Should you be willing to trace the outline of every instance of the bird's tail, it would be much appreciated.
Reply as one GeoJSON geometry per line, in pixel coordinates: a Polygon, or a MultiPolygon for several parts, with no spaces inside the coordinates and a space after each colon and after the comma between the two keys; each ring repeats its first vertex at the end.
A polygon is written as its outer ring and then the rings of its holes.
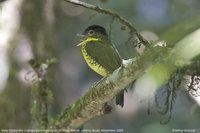
{"type": "Polygon", "coordinates": [[[135,82],[136,80],[132,82],[124,89],[126,90],[121,91],[118,95],[117,93],[116,100],[116,105],[120,105],[122,108],[124,105],[124,91],[128,92],[126,91],[129,89],[133,89],[134,87],[135,82]]]}
{"type": "Polygon", "coordinates": [[[124,91],[121,91],[118,95],[117,93],[116,100],[116,105],[120,105],[122,108],[124,105],[124,91]]]}

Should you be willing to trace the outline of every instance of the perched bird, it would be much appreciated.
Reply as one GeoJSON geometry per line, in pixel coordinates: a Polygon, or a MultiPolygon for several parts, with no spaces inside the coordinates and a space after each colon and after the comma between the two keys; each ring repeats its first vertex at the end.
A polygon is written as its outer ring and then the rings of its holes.
{"type": "MultiPolygon", "coordinates": [[[[93,70],[100,75],[104,77],[107,76],[122,65],[122,59],[119,54],[118,52],[112,44],[109,38],[108,39],[108,34],[107,34],[105,29],[101,26],[97,25],[92,25],[85,29],[84,34],[84,35],[86,38],[85,40],[76,46],[81,46],[81,51],[84,58],[89,67],[93,70]]],[[[124,95],[122,90],[116,97],[116,104],[121,106],[122,108],[124,105],[124,95]]]]}

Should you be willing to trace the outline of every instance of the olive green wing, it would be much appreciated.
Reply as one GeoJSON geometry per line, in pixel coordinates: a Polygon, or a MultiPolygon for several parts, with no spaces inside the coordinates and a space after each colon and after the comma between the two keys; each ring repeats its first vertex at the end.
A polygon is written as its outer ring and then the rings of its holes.
{"type": "Polygon", "coordinates": [[[88,54],[92,58],[103,67],[111,73],[115,70],[121,66],[122,62],[122,60],[117,51],[113,46],[108,44],[109,45],[101,44],[101,42],[89,42],[85,47],[88,54]]]}

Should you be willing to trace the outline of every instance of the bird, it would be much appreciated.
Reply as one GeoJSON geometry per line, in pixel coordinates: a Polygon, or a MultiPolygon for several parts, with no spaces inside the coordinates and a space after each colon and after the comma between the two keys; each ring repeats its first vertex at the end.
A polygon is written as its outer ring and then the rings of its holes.
{"type": "MultiPolygon", "coordinates": [[[[91,25],[84,30],[83,35],[85,38],[82,42],[77,45],[81,47],[81,52],[88,66],[94,71],[103,77],[109,76],[111,74],[118,68],[122,65],[122,59],[117,50],[111,42],[105,28],[99,25],[91,25]]],[[[124,91],[122,91],[118,93],[116,97],[116,105],[120,105],[122,108],[124,105],[124,91]]]]}

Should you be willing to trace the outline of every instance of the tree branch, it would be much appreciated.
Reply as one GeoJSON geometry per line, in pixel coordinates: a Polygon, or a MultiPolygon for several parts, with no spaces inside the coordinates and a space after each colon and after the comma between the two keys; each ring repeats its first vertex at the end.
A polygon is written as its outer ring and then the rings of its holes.
{"type": "Polygon", "coordinates": [[[147,45],[150,43],[140,35],[134,27],[129,21],[122,17],[118,14],[108,9],[104,9],[94,5],[90,4],[77,0],[63,0],[69,3],[83,7],[97,12],[108,15],[112,16],[113,18],[117,18],[121,23],[125,25],[129,28],[131,32],[129,33],[135,33],[138,38],[142,44],[147,45]]]}
{"type": "MultiPolygon", "coordinates": [[[[200,44],[199,46],[200,41],[199,37],[200,33],[200,30],[198,30],[193,33],[182,40],[172,49],[167,48],[158,46],[152,51],[152,48],[148,48],[144,51],[143,55],[139,56],[135,59],[131,59],[123,63],[123,64],[119,69],[115,70],[113,74],[105,78],[104,78],[92,87],[89,90],[84,96],[75,102],[69,107],[62,112],[53,122],[50,128],[57,129],[74,129],[78,128],[86,122],[95,117],[104,114],[104,104],[109,101],[113,99],[116,95],[133,81],[144,74],[145,76],[153,78],[153,81],[157,82],[156,88],[153,91],[149,85],[144,89],[140,90],[139,98],[143,99],[147,97],[146,93],[151,91],[155,92],[159,87],[167,81],[172,73],[178,69],[183,67],[187,65],[192,59],[200,54],[200,44]],[[160,54],[164,54],[164,56],[160,56],[160,54]]],[[[147,84],[144,81],[143,84],[147,84]]]]}
{"type": "Polygon", "coordinates": [[[91,119],[97,116],[104,114],[104,104],[112,99],[122,90],[127,86],[133,81],[144,73],[147,68],[152,65],[159,56],[159,52],[152,52],[151,50],[147,50],[142,56],[139,56],[137,60],[131,59],[127,61],[118,69],[111,75],[101,80],[96,84],[90,88],[88,92],[81,98],[75,102],[61,113],[52,124],[51,128],[61,129],[65,128],[66,129],[73,129],[78,128],[86,122],[91,119]]]}
{"type": "MultiPolygon", "coordinates": [[[[157,84],[156,89],[168,80],[170,75],[177,69],[181,68],[187,65],[189,61],[190,61],[200,53],[200,44],[199,46],[200,41],[198,38],[200,34],[200,31],[198,30],[181,41],[174,47],[170,49],[163,47],[155,47],[155,50],[152,50],[152,47],[146,49],[143,54],[139,56],[135,59],[131,59],[123,63],[121,67],[114,71],[114,73],[109,76],[104,78],[90,88],[89,88],[87,93],[83,97],[76,101],[70,106],[63,111],[56,119],[52,121],[50,128],[55,129],[74,129],[78,128],[94,117],[99,116],[105,114],[104,106],[106,102],[111,100],[121,91],[132,82],[136,79],[144,74],[148,77],[149,76],[153,77],[157,84]],[[193,52],[191,54],[191,50],[187,50],[193,48],[193,52]],[[163,75],[159,75],[161,71],[163,75]]],[[[85,8],[93,10],[98,12],[109,15],[118,19],[132,31],[134,31],[142,43],[148,44],[140,35],[132,25],[132,24],[117,14],[109,10],[105,10],[96,6],[75,0],[64,0],[67,2],[84,7],[85,8]]],[[[145,90],[140,91],[140,94],[145,93],[151,91],[148,87],[150,86],[146,86],[145,90]]],[[[140,95],[141,97],[145,97],[147,95],[140,95]]]]}
{"type": "Polygon", "coordinates": [[[35,72],[35,78],[32,79],[33,85],[34,83],[33,87],[32,92],[34,100],[33,105],[31,111],[32,114],[34,119],[36,120],[36,126],[43,129],[47,129],[49,123],[49,119],[48,119],[50,103],[52,99],[52,93],[48,86],[47,77],[48,69],[51,65],[55,64],[56,60],[55,58],[51,58],[51,59],[44,60],[44,61],[33,59],[30,60],[29,63],[35,72]]]}

